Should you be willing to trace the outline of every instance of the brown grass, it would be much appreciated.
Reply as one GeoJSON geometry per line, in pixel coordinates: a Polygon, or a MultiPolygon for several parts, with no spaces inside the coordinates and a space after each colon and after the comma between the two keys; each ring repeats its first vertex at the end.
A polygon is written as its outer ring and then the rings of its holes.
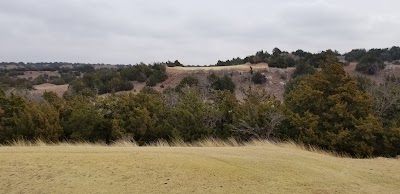
{"type": "Polygon", "coordinates": [[[33,93],[37,93],[41,94],[45,92],[54,92],[60,96],[61,96],[67,91],[69,86],[68,84],[62,85],[56,85],[48,83],[44,83],[46,84],[37,85],[33,86],[35,90],[33,93]]]}
{"type": "Polygon", "coordinates": [[[161,142],[145,147],[139,147],[134,143],[125,141],[117,142],[112,146],[85,143],[81,144],[62,143],[58,144],[47,144],[40,141],[32,143],[17,141],[11,145],[0,147],[0,193],[379,193],[397,193],[400,189],[400,160],[380,158],[372,159],[356,159],[340,157],[336,157],[331,154],[320,150],[308,151],[302,146],[292,143],[273,143],[265,141],[255,141],[242,145],[232,140],[225,142],[210,139],[205,141],[192,144],[188,144],[180,142],[172,143],[161,142]]]}

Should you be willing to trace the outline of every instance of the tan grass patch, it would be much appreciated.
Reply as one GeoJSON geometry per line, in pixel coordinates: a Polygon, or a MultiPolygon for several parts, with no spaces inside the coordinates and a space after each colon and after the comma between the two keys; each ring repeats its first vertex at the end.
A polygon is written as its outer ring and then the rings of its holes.
{"type": "Polygon", "coordinates": [[[279,193],[397,193],[400,189],[400,160],[383,158],[369,159],[357,159],[333,157],[318,153],[307,151],[308,147],[300,146],[294,143],[277,143],[255,140],[244,145],[238,144],[234,141],[230,143],[210,139],[205,141],[191,144],[181,143],[167,143],[162,141],[146,147],[137,147],[130,141],[115,142],[114,146],[106,146],[102,144],[80,143],[65,143],[51,144],[40,142],[33,143],[18,141],[11,145],[0,147],[0,193],[279,193]]]}

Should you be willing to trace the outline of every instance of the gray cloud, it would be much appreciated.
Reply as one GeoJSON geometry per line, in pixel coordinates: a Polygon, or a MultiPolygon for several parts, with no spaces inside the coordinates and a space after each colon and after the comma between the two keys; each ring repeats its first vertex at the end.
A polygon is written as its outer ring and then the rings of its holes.
{"type": "Polygon", "coordinates": [[[122,63],[152,62],[179,59],[184,63],[198,65],[215,63],[218,59],[226,59],[238,56],[243,57],[260,49],[271,51],[275,47],[290,51],[300,48],[314,52],[325,50],[331,48],[344,52],[354,48],[388,47],[394,45],[399,45],[400,23],[400,13],[396,10],[400,3],[394,0],[388,0],[380,2],[355,0],[350,2],[343,0],[307,0],[303,1],[289,0],[283,2],[255,0],[250,2],[238,0],[200,1],[172,0],[167,1],[161,0],[111,0],[5,0],[0,2],[0,61],[51,61],[122,63]]]}

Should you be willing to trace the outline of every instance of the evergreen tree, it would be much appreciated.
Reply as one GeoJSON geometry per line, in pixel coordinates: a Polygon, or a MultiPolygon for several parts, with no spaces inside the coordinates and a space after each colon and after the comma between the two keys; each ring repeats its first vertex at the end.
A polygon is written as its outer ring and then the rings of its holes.
{"type": "Polygon", "coordinates": [[[356,67],[356,71],[358,71],[371,75],[375,74],[380,71],[384,69],[386,65],[384,63],[379,57],[375,56],[372,54],[368,54],[361,58],[356,67]]]}
{"type": "Polygon", "coordinates": [[[183,88],[188,87],[195,87],[199,85],[199,80],[196,78],[192,76],[186,76],[188,77],[184,77],[175,88],[175,89],[177,92],[181,92],[183,88]]]}
{"type": "Polygon", "coordinates": [[[372,100],[365,92],[358,90],[357,84],[343,69],[341,65],[335,62],[335,59],[328,58],[327,63],[322,64],[322,71],[306,77],[294,88],[285,96],[285,103],[288,110],[288,119],[289,125],[283,134],[298,141],[308,144],[319,146],[323,148],[351,154],[357,156],[369,156],[377,154],[377,139],[382,132],[382,128],[381,124],[373,114],[372,107],[372,100]]]}
{"type": "Polygon", "coordinates": [[[17,114],[13,118],[13,139],[20,139],[31,140],[40,139],[44,141],[56,142],[59,141],[62,134],[62,129],[60,125],[58,112],[50,105],[46,103],[46,104],[39,105],[34,103],[27,103],[23,110],[17,114]]]}
{"type": "Polygon", "coordinates": [[[217,76],[214,73],[209,76],[208,75],[208,80],[211,85],[211,87],[215,90],[219,90],[224,91],[222,90],[227,90],[231,92],[234,92],[236,87],[235,84],[229,76],[225,75],[222,78],[217,76]]]}
{"type": "Polygon", "coordinates": [[[297,65],[296,64],[296,68],[292,75],[292,77],[293,79],[299,76],[307,75],[312,74],[316,72],[316,69],[312,66],[306,63],[302,62],[297,65]]]}
{"type": "Polygon", "coordinates": [[[172,120],[170,121],[174,128],[173,134],[175,138],[181,139],[185,141],[194,141],[202,139],[210,136],[213,128],[207,123],[208,119],[213,118],[215,113],[211,108],[207,102],[206,104],[200,96],[200,92],[195,88],[185,88],[182,92],[180,99],[176,107],[172,111],[172,120]]]}
{"type": "Polygon", "coordinates": [[[213,137],[217,138],[226,139],[232,137],[234,134],[234,126],[233,128],[234,121],[234,117],[235,113],[239,110],[239,103],[234,94],[231,92],[227,90],[222,90],[224,91],[216,91],[213,94],[211,99],[215,105],[216,110],[217,108],[216,117],[217,117],[213,133],[213,137]]]}
{"type": "Polygon", "coordinates": [[[264,75],[260,72],[256,72],[252,77],[252,79],[251,79],[253,83],[258,84],[263,84],[267,82],[267,80],[265,76],[266,75],[264,75]]]}

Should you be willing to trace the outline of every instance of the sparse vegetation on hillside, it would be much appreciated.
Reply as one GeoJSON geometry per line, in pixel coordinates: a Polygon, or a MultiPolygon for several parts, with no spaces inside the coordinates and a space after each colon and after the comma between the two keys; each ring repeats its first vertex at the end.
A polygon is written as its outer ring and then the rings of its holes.
{"type": "MultiPolygon", "coordinates": [[[[398,115],[397,89],[398,78],[394,77],[387,78],[384,82],[375,83],[366,79],[352,79],[344,70],[344,63],[339,62],[338,53],[330,50],[315,55],[301,50],[291,53],[274,49],[273,55],[267,59],[290,57],[297,63],[292,79],[287,82],[288,77],[287,70],[263,69],[263,64],[256,66],[243,65],[234,72],[220,72],[226,67],[213,67],[216,74],[203,73],[194,68],[193,72],[177,79],[172,87],[169,80],[158,88],[152,88],[143,85],[154,86],[167,79],[167,68],[161,64],[129,66],[95,69],[85,66],[80,71],[72,72],[61,69],[57,72],[61,77],[60,84],[68,78],[70,85],[68,93],[61,98],[53,93],[45,93],[43,98],[22,98],[14,94],[18,91],[11,89],[6,93],[1,91],[0,114],[0,145],[21,138],[31,141],[38,138],[47,141],[80,141],[112,143],[121,139],[130,139],[143,145],[161,140],[169,142],[177,140],[189,142],[210,138],[228,139],[232,138],[244,142],[253,138],[262,138],[276,140],[288,139],[319,147],[360,157],[381,156],[399,156],[400,138],[398,115]],[[269,89],[276,79],[280,79],[280,88],[286,87],[283,103],[279,101],[259,88],[269,89]],[[115,93],[124,90],[132,90],[132,83],[142,82],[139,88],[143,87],[137,94],[129,93],[115,93]],[[262,84],[269,80],[268,84],[254,87],[251,82],[248,90],[243,90],[244,84],[248,84],[250,74],[254,83],[262,84]],[[235,83],[241,83],[241,90],[237,92],[235,83]],[[111,93],[111,95],[98,96],[98,94],[111,93]],[[166,90],[159,89],[166,85],[166,90]],[[322,68],[317,72],[316,67],[322,68]]],[[[54,81],[52,72],[38,75],[30,81],[24,78],[9,77],[10,70],[2,70],[3,80],[11,80],[11,84],[40,83],[54,81]]],[[[169,75],[176,75],[186,67],[168,68],[169,75]]],[[[264,52],[258,52],[259,58],[269,56],[264,52]]],[[[13,76],[22,76],[18,72],[13,76]]],[[[364,56],[360,60],[362,65],[364,56]]]]}

